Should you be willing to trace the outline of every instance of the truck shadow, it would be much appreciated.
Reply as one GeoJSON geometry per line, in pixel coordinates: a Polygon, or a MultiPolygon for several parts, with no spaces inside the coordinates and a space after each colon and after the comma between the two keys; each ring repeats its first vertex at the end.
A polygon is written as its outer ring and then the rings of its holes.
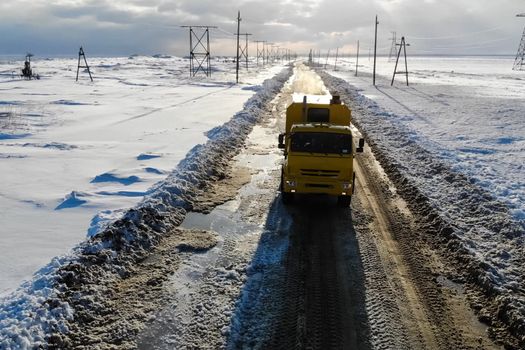
{"type": "Polygon", "coordinates": [[[227,349],[253,348],[272,349],[370,349],[370,332],[365,302],[365,276],[358,243],[353,225],[351,209],[337,208],[335,199],[322,196],[296,197],[295,205],[283,206],[279,197],[272,202],[262,234],[247,273],[248,277],[240,294],[230,325],[227,349]]]}

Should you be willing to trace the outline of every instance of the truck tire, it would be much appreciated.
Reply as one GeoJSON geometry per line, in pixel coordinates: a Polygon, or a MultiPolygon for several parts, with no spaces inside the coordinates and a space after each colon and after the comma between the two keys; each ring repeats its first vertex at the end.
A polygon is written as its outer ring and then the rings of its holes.
{"type": "Polygon", "coordinates": [[[341,207],[346,208],[350,206],[351,200],[351,196],[347,195],[342,195],[338,197],[338,206],[341,207]]]}
{"type": "Polygon", "coordinates": [[[284,192],[285,191],[281,192],[281,199],[284,205],[287,205],[293,203],[294,199],[294,193],[284,192]]]}

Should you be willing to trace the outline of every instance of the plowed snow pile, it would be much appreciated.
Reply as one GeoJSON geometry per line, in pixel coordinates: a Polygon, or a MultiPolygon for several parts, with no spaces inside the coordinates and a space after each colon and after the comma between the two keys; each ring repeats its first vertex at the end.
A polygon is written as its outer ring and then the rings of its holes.
{"type": "MultiPolygon", "coordinates": [[[[89,238],[75,247],[69,255],[53,259],[51,263],[36,273],[33,279],[11,294],[2,298],[0,306],[0,348],[10,349],[14,348],[27,349],[52,344],[61,349],[61,336],[68,332],[67,322],[73,320],[76,311],[72,305],[97,309],[97,293],[96,282],[127,275],[127,271],[138,261],[168,232],[181,223],[188,209],[192,208],[195,196],[204,191],[210,182],[225,176],[226,166],[234,155],[240,151],[245,138],[264,113],[268,102],[277,94],[291,73],[288,69],[252,89],[257,92],[244,104],[244,108],[223,125],[213,128],[206,133],[207,142],[193,147],[168,177],[148,189],[143,200],[133,208],[125,211],[118,220],[107,222],[92,233],[89,238]],[[71,287],[79,288],[82,292],[68,293],[71,287]],[[88,285],[85,289],[78,286],[88,285]]],[[[82,195],[71,195],[70,200],[75,201],[82,200],[82,195]]],[[[117,178],[111,174],[104,174],[99,180],[117,178]]],[[[144,154],[141,159],[149,159],[149,154],[144,154]]],[[[116,176],[123,181],[134,180],[116,176]]]]}
{"type": "MultiPolygon", "coordinates": [[[[482,315],[490,311],[525,343],[525,292],[523,285],[525,270],[523,203],[523,183],[522,168],[525,156],[522,138],[511,136],[514,145],[509,156],[500,161],[482,154],[501,154],[507,145],[502,142],[502,151],[494,147],[492,152],[484,152],[488,147],[461,151],[455,142],[445,142],[450,137],[457,137],[461,144],[463,139],[476,140],[493,125],[504,129],[511,128],[510,134],[523,133],[523,123],[509,116],[506,122],[499,118],[511,112],[504,108],[509,99],[489,96],[499,90],[495,87],[486,89],[484,95],[474,97],[460,86],[465,84],[465,75],[452,72],[453,76],[461,76],[455,87],[454,80],[425,82],[418,74],[417,83],[409,87],[389,87],[388,77],[379,76],[377,88],[370,87],[369,74],[365,72],[357,79],[349,71],[334,73],[347,81],[325,74],[323,76],[328,87],[341,93],[353,110],[354,120],[367,135],[376,155],[401,193],[434,224],[440,244],[465,265],[470,281],[480,287],[492,301],[492,305],[476,305],[482,315]],[[448,95],[451,91],[464,94],[462,104],[457,104],[454,96],[448,95]],[[463,125],[461,118],[479,121],[480,125],[463,125]],[[454,120],[463,126],[458,137],[454,120]],[[501,115],[487,114],[491,110],[502,110],[501,115]],[[484,106],[485,114],[480,113],[480,107],[471,108],[476,104],[484,106]],[[435,103],[440,105],[438,112],[432,108],[435,103]],[[476,152],[480,151],[480,156],[467,156],[476,152]],[[489,163],[493,159],[493,169],[489,163]]],[[[523,99],[514,96],[511,105],[523,113],[525,107],[523,99]]],[[[478,77],[472,75],[467,80],[470,90],[478,77]]],[[[448,75],[443,72],[433,72],[439,75],[448,75]]],[[[503,140],[503,135],[496,135],[499,139],[503,140]]]]}

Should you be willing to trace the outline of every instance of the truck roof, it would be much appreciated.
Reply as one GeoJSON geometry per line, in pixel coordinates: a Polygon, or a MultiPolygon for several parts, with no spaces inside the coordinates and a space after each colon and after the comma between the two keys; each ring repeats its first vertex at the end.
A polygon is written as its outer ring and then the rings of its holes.
{"type": "Polygon", "coordinates": [[[294,124],[291,128],[291,132],[301,132],[299,131],[308,132],[313,132],[320,131],[324,132],[343,133],[351,133],[351,128],[348,126],[337,125],[326,123],[300,123],[294,124]]]}
{"type": "Polygon", "coordinates": [[[330,101],[332,97],[330,94],[324,95],[313,95],[298,93],[293,93],[292,98],[292,102],[295,103],[303,103],[303,99],[306,95],[307,99],[308,104],[330,104],[330,101]]]}

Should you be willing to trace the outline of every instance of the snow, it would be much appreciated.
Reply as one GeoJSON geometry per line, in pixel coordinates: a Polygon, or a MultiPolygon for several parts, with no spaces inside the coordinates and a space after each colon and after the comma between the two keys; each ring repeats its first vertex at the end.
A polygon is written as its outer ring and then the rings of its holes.
{"type": "Polygon", "coordinates": [[[75,82],[76,59],[34,59],[33,65],[40,75],[42,80],[27,81],[13,78],[12,73],[23,65],[21,61],[0,61],[0,161],[2,165],[0,195],[0,296],[13,290],[53,257],[67,252],[77,243],[84,239],[87,232],[94,234],[89,222],[99,213],[130,207],[139,202],[153,184],[163,179],[194,146],[207,140],[206,131],[229,120],[257,90],[264,79],[275,74],[281,68],[251,69],[247,75],[241,70],[242,85],[234,86],[234,64],[219,61],[211,63],[215,70],[210,80],[201,75],[194,79],[188,79],[188,61],[178,58],[139,57],[128,58],[88,58],[96,82],[90,83],[87,73],[80,73],[79,83],[75,82]]]}
{"type": "MultiPolygon", "coordinates": [[[[220,166],[239,150],[238,146],[262,114],[262,107],[281,87],[288,75],[285,71],[272,80],[262,80],[281,71],[283,66],[252,72],[243,85],[235,86],[220,81],[233,78],[232,70],[223,66],[224,71],[214,72],[218,78],[189,80],[182,76],[181,70],[169,80],[159,82],[157,77],[173,66],[181,68],[186,64],[179,59],[161,60],[135,57],[130,63],[125,59],[111,59],[115,64],[103,65],[110,70],[102,83],[86,84],[86,89],[105,90],[95,103],[67,103],[64,110],[52,110],[54,98],[39,102],[55,120],[42,116],[47,123],[41,128],[28,124],[29,135],[23,143],[63,143],[77,147],[53,147],[43,153],[41,148],[26,151],[21,143],[0,144],[0,151],[27,152],[27,158],[6,158],[5,162],[19,159],[32,161],[13,164],[3,177],[4,183],[10,182],[11,195],[2,196],[1,208],[18,205],[11,213],[14,217],[6,215],[6,227],[2,227],[2,258],[13,264],[1,267],[13,278],[4,283],[27,277],[28,270],[75,246],[70,255],[53,258],[51,263],[33,275],[32,279],[0,299],[0,345],[4,348],[30,348],[43,343],[46,337],[66,332],[66,322],[72,318],[71,306],[58,297],[70,279],[92,278],[96,272],[108,275],[99,277],[110,279],[112,274],[125,273],[125,261],[135,259],[161,235],[181,221],[192,197],[206,181],[220,173],[220,166]],[[104,268],[84,275],[87,267],[83,259],[95,256],[103,257],[104,268]],[[21,229],[26,229],[25,237],[19,238],[21,229]],[[138,73],[151,74],[137,79],[138,73]],[[117,252],[124,249],[128,249],[120,257],[117,252]],[[42,249],[43,242],[49,243],[47,249],[42,249]],[[41,176],[41,171],[47,171],[48,177],[41,176]],[[89,239],[83,241],[87,230],[89,239]],[[170,101],[164,101],[166,96],[171,96],[170,101]],[[158,70],[156,75],[148,69],[158,70]],[[94,105],[106,107],[99,110],[94,105]]],[[[80,95],[70,96],[77,86],[57,74],[48,76],[40,71],[43,78],[40,82],[6,81],[7,92],[17,95],[17,84],[45,82],[70,100],[80,101],[80,95]]],[[[49,60],[49,71],[65,62],[49,60]]],[[[19,129],[11,128],[10,133],[15,134],[19,129]]],[[[101,71],[97,79],[104,79],[101,71]]]]}
{"type": "Polygon", "coordinates": [[[525,162],[524,86],[525,72],[511,72],[512,60],[505,58],[441,58],[413,58],[409,63],[409,71],[413,72],[410,86],[403,85],[400,76],[392,88],[390,82],[393,66],[384,59],[379,62],[377,88],[371,85],[370,63],[360,68],[359,76],[355,77],[347,60],[342,70],[328,73],[343,80],[327,76],[325,81],[333,89],[345,94],[354,109],[354,120],[368,137],[382,166],[390,172],[390,178],[414,206],[427,215],[441,244],[457,259],[463,263],[469,281],[474,282],[497,305],[499,317],[515,335],[522,338],[525,325],[525,298],[523,287],[525,257],[523,246],[525,235],[525,191],[523,166],[525,162]]]}
{"type": "Polygon", "coordinates": [[[354,77],[355,61],[346,58],[339,64],[340,70],[329,74],[348,80],[359,89],[361,94],[377,103],[388,118],[412,131],[412,138],[431,152],[452,165],[453,169],[470,177],[476,183],[509,205],[515,219],[525,221],[525,183],[524,179],[525,149],[525,124],[522,119],[525,108],[525,72],[512,71],[513,58],[502,57],[409,57],[408,63],[410,87],[405,86],[404,75],[397,75],[393,86],[390,85],[395,62],[390,62],[385,58],[379,58],[377,65],[377,88],[371,85],[372,62],[361,58],[358,77],[354,77]]]}

